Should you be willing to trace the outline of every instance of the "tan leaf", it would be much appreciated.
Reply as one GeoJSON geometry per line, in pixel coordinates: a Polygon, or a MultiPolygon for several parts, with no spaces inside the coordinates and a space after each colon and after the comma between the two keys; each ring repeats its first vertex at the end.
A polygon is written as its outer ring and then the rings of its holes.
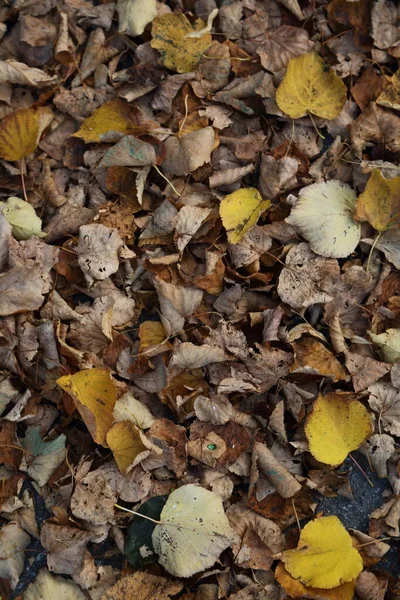
{"type": "Polygon", "coordinates": [[[381,423],[384,430],[393,435],[400,436],[400,391],[395,388],[388,382],[378,382],[368,388],[370,394],[368,402],[373,411],[378,415],[379,421],[381,423]]]}
{"type": "Polygon", "coordinates": [[[206,127],[190,133],[189,133],[180,138],[171,135],[165,142],[166,156],[162,166],[166,173],[178,176],[187,175],[205,163],[209,162],[211,157],[211,153],[215,145],[215,135],[213,127],[206,127]]]}
{"type": "Polygon", "coordinates": [[[49,569],[54,573],[73,575],[78,573],[83,569],[84,554],[87,544],[91,539],[93,535],[89,532],[80,530],[74,527],[62,526],[46,522],[43,526],[40,533],[40,542],[47,552],[47,564],[49,569]]]}
{"type": "Polygon", "coordinates": [[[11,59],[6,60],[0,60],[0,82],[6,82],[15,84],[32,86],[40,88],[52,85],[56,83],[59,77],[55,76],[49,76],[43,71],[39,69],[27,66],[26,64],[11,59]]]}
{"type": "Polygon", "coordinates": [[[301,28],[284,25],[267,34],[265,41],[258,45],[257,52],[260,57],[262,66],[269,71],[274,73],[278,73],[286,69],[290,59],[308,52],[313,48],[314,44],[309,38],[308,32],[301,28]]]}
{"type": "Polygon", "coordinates": [[[253,488],[257,486],[260,476],[263,475],[272,485],[272,491],[276,491],[284,498],[289,498],[295,495],[302,487],[293,476],[280,462],[266,445],[257,442],[254,446],[252,458],[252,471],[249,492],[250,495],[253,488]]]}
{"type": "Polygon", "coordinates": [[[84,274],[89,286],[96,280],[104,280],[117,271],[119,266],[119,252],[123,245],[123,241],[117,232],[99,224],[82,225],[79,230],[79,242],[76,249],[78,256],[78,263],[84,274]]]}
{"type": "Polygon", "coordinates": [[[171,368],[173,366],[188,370],[203,367],[213,363],[225,362],[228,358],[222,349],[204,344],[197,346],[189,342],[182,342],[174,351],[170,363],[171,368]]]}
{"type": "Polygon", "coordinates": [[[162,317],[162,323],[168,335],[173,335],[179,332],[183,328],[186,318],[194,313],[201,303],[203,295],[203,291],[190,287],[175,286],[156,277],[154,284],[158,295],[162,317]]]}

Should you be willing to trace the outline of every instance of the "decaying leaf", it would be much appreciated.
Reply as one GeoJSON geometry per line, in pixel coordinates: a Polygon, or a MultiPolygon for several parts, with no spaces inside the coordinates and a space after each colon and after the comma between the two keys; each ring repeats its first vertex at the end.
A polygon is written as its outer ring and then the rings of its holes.
{"type": "Polygon", "coordinates": [[[156,526],[152,535],[154,548],[159,557],[160,564],[173,575],[180,577],[186,577],[212,566],[218,558],[223,550],[230,546],[234,539],[234,535],[224,511],[220,497],[216,494],[196,485],[188,484],[171,493],[161,513],[160,518],[161,523],[156,526]],[[186,559],[190,555],[190,562],[186,559]]]}
{"type": "Polygon", "coordinates": [[[372,409],[378,416],[380,426],[390,434],[398,436],[400,435],[400,392],[388,382],[378,382],[368,388],[370,395],[368,399],[369,404],[372,409]]]}
{"type": "Polygon", "coordinates": [[[257,189],[253,188],[243,188],[223,198],[220,205],[220,215],[224,226],[227,232],[228,239],[231,244],[238,244],[249,229],[256,224],[261,213],[270,206],[270,200],[263,200],[257,189]]]}
{"type": "Polygon", "coordinates": [[[333,466],[338,465],[344,461],[349,452],[358,448],[369,436],[372,432],[371,419],[366,409],[359,401],[352,398],[346,398],[346,394],[330,393],[317,399],[313,406],[313,410],[305,425],[305,432],[310,445],[310,451],[317,460],[333,466]]]}
{"type": "Polygon", "coordinates": [[[300,580],[306,587],[318,587],[324,589],[332,589],[344,583],[354,580],[362,570],[363,566],[361,557],[357,550],[353,547],[351,538],[338,518],[333,516],[312,520],[302,529],[297,549],[285,551],[282,555],[282,559],[288,572],[296,579],[300,580]]]}
{"type": "Polygon", "coordinates": [[[300,118],[309,113],[328,119],[335,119],[340,113],[346,101],[346,87],[340,78],[326,65],[321,57],[317,53],[313,52],[290,59],[285,76],[276,93],[276,100],[280,109],[294,119],[300,118]]]}
{"type": "Polygon", "coordinates": [[[312,337],[307,337],[303,336],[300,340],[295,342],[293,346],[295,353],[295,361],[291,372],[297,372],[310,373],[315,372],[325,376],[331,377],[334,381],[343,380],[348,377],[344,368],[331,352],[319,341],[312,337]]]}
{"type": "Polygon", "coordinates": [[[353,217],[356,205],[356,194],[348,185],[336,180],[314,184],[307,186],[300,191],[299,198],[286,222],[294,226],[298,227],[303,236],[310,244],[313,251],[320,255],[335,258],[346,257],[354,251],[360,239],[360,227],[353,217]]]}
{"type": "Polygon", "coordinates": [[[359,197],[357,201],[357,209],[355,217],[361,221],[368,221],[377,231],[382,232],[400,226],[400,177],[396,177],[392,179],[386,179],[379,170],[374,170],[371,175],[364,191],[359,197]]]}
{"type": "Polygon", "coordinates": [[[4,579],[10,579],[13,589],[17,584],[24,567],[24,551],[31,541],[29,536],[15,521],[4,525],[0,530],[0,577],[4,579]]]}
{"type": "Polygon", "coordinates": [[[113,411],[116,401],[116,388],[110,372],[105,369],[86,369],[78,372],[73,375],[67,375],[58,379],[57,383],[64,391],[71,395],[77,408],[86,424],[94,440],[101,445],[106,445],[106,435],[113,421],[113,411]]]}
{"type": "Polygon", "coordinates": [[[211,44],[212,41],[210,33],[206,33],[200,37],[188,37],[188,34],[201,30],[205,26],[204,22],[198,19],[194,27],[183,13],[178,14],[166,14],[156,17],[152,24],[152,38],[151,45],[160,52],[162,62],[167,68],[180,73],[188,73],[194,70],[198,64],[203,54],[211,44]]]}

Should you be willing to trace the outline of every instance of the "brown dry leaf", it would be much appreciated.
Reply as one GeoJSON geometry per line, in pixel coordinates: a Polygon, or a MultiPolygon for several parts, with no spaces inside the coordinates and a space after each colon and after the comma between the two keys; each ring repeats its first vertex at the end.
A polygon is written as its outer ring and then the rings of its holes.
{"type": "Polygon", "coordinates": [[[165,330],[162,324],[158,321],[144,321],[139,328],[139,337],[140,341],[139,350],[139,354],[144,354],[149,357],[166,352],[172,348],[165,330]]]}
{"type": "Polygon", "coordinates": [[[110,483],[102,472],[92,471],[77,482],[71,498],[70,509],[74,516],[89,522],[93,525],[104,525],[114,520],[114,508],[117,501],[117,496],[110,483]]]}
{"type": "Polygon", "coordinates": [[[378,416],[379,422],[384,430],[393,435],[400,436],[400,392],[389,383],[387,382],[378,382],[367,388],[370,395],[368,401],[371,408],[378,416]]]}
{"type": "Polygon", "coordinates": [[[369,571],[363,571],[356,580],[355,591],[360,600],[385,600],[388,582],[386,577],[381,577],[369,571]]]}
{"type": "Polygon", "coordinates": [[[395,3],[390,0],[378,0],[372,5],[371,12],[372,38],[373,37],[375,46],[381,49],[386,49],[397,44],[400,39],[400,34],[397,25],[399,14],[399,8],[395,3]]]}
{"type": "Polygon", "coordinates": [[[223,362],[229,359],[229,358],[221,348],[218,348],[204,344],[197,346],[189,342],[183,342],[174,351],[170,361],[170,367],[179,367],[180,369],[189,370],[204,367],[210,364],[223,362]]]}
{"type": "Polygon", "coordinates": [[[370,437],[366,443],[366,447],[369,459],[379,478],[388,477],[388,468],[387,461],[395,454],[396,446],[393,438],[386,434],[375,434],[370,437]]]}
{"type": "Polygon", "coordinates": [[[84,555],[87,544],[92,539],[92,533],[72,527],[62,526],[46,522],[41,529],[40,537],[40,541],[43,547],[47,552],[47,565],[50,571],[54,573],[73,575],[77,574],[82,570],[84,562],[84,555]]]}
{"type": "Polygon", "coordinates": [[[351,352],[345,352],[345,364],[352,377],[353,386],[356,393],[367,388],[390,371],[390,365],[386,363],[378,361],[368,356],[365,356],[351,352]]]}
{"type": "Polygon", "coordinates": [[[215,146],[215,133],[213,127],[206,127],[187,134],[181,137],[169,136],[165,142],[165,147],[166,155],[162,166],[164,171],[169,175],[183,176],[188,174],[210,161],[211,153],[215,146]]]}
{"type": "MultiPolygon", "coordinates": [[[[261,482],[259,480],[261,475],[265,477],[269,482],[271,487],[271,492],[276,491],[284,498],[288,498],[292,497],[301,489],[301,485],[285,467],[264,444],[259,443],[255,443],[253,450],[252,461],[252,472],[249,491],[250,495],[254,487],[258,488],[261,482]]],[[[263,498],[262,492],[257,492],[258,500],[263,498]]]]}
{"type": "Polygon", "coordinates": [[[292,368],[292,372],[307,373],[317,373],[323,376],[331,377],[333,381],[346,380],[348,376],[345,369],[331,351],[326,348],[320,341],[312,337],[304,336],[300,340],[293,343],[293,347],[295,354],[295,361],[292,368]]]}
{"type": "Polygon", "coordinates": [[[219,295],[223,289],[223,281],[225,270],[225,266],[219,253],[208,251],[206,253],[206,263],[205,274],[197,276],[194,281],[196,286],[212,295],[219,295]]]}
{"type": "Polygon", "coordinates": [[[200,306],[203,296],[203,291],[190,287],[183,287],[168,283],[156,277],[154,284],[158,295],[161,312],[161,321],[168,335],[173,335],[181,331],[185,323],[186,318],[192,315],[200,306]]]}
{"type": "Polygon", "coordinates": [[[95,71],[96,67],[108,61],[118,54],[118,49],[106,43],[106,37],[104,31],[99,26],[90,33],[84,53],[81,62],[79,72],[71,83],[72,88],[76,87],[83,84],[85,79],[95,71]]]}
{"type": "Polygon", "coordinates": [[[175,244],[179,252],[183,252],[187,245],[195,235],[210,215],[212,208],[205,208],[194,206],[185,206],[180,209],[177,218],[175,228],[175,244]]]}
{"type": "Polygon", "coordinates": [[[95,369],[86,369],[78,372],[73,375],[67,375],[60,378],[57,382],[59,386],[73,398],[74,402],[95,442],[105,446],[106,444],[106,435],[113,421],[113,410],[116,402],[117,396],[115,383],[111,376],[110,370],[102,369],[95,369]]]}
{"type": "Polygon", "coordinates": [[[277,580],[291,598],[307,598],[313,600],[352,600],[354,596],[354,581],[346,583],[332,589],[324,589],[306,586],[298,580],[291,576],[285,568],[284,563],[280,562],[275,571],[275,576],[277,580]]]}
{"type": "Polygon", "coordinates": [[[58,80],[58,76],[49,76],[43,71],[39,69],[27,66],[26,64],[10,59],[5,61],[0,59],[0,83],[5,82],[36,87],[40,88],[50,86],[56,83],[58,80]]]}
{"type": "Polygon", "coordinates": [[[284,25],[267,34],[266,39],[257,48],[257,52],[260,57],[262,66],[269,71],[275,73],[279,73],[286,69],[290,59],[308,52],[313,48],[314,44],[309,38],[308,32],[297,27],[284,25]]]}
{"type": "Polygon", "coordinates": [[[4,118],[0,126],[0,156],[7,160],[16,161],[21,159],[32,153],[36,148],[43,132],[48,126],[52,119],[52,113],[50,109],[41,107],[36,109],[30,108],[20,110],[4,118]]]}
{"type": "Polygon", "coordinates": [[[154,146],[131,135],[126,135],[106,152],[99,165],[99,168],[110,167],[143,167],[157,164],[157,158],[154,146]]]}
{"type": "Polygon", "coordinates": [[[0,533],[0,577],[6,579],[10,579],[13,589],[17,584],[24,567],[24,551],[31,541],[30,537],[15,521],[2,526],[0,533]]]}
{"type": "Polygon", "coordinates": [[[101,600],[124,600],[136,597],[142,600],[165,600],[179,593],[183,587],[183,583],[155,575],[139,571],[132,575],[123,578],[114,585],[102,596],[101,600]]]}
{"type": "Polygon", "coordinates": [[[123,242],[117,231],[108,228],[100,224],[82,225],[79,230],[79,242],[76,249],[78,256],[78,263],[84,274],[89,287],[93,284],[95,280],[104,280],[117,271],[119,266],[119,252],[123,246],[123,242]]]}
{"type": "Polygon", "coordinates": [[[349,125],[349,130],[353,146],[356,153],[360,156],[370,141],[378,144],[384,144],[387,149],[397,153],[400,149],[400,117],[389,110],[380,107],[372,101],[368,108],[363,111],[358,118],[349,125]]]}

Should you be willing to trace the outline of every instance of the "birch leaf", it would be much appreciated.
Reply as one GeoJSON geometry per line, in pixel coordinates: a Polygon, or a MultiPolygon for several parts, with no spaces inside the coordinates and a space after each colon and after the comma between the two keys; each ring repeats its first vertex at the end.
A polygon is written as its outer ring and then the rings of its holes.
{"type": "Polygon", "coordinates": [[[346,87],[342,80],[336,75],[317,53],[313,52],[290,59],[287,70],[283,80],[277,90],[276,101],[280,109],[294,119],[300,118],[310,113],[329,120],[338,117],[346,101],[346,87]]]}
{"type": "Polygon", "coordinates": [[[10,161],[17,161],[31,154],[36,148],[43,132],[47,127],[52,119],[52,114],[49,108],[40,108],[35,109],[33,108],[21,109],[3,119],[0,126],[0,158],[10,161]]]}
{"type": "Polygon", "coordinates": [[[245,234],[258,220],[260,214],[270,206],[270,200],[263,200],[257,189],[253,188],[242,188],[225,197],[221,202],[220,207],[220,214],[223,225],[227,232],[228,239],[231,244],[236,244],[240,242],[245,234]]]}
{"type": "Polygon", "coordinates": [[[368,221],[377,231],[382,232],[400,226],[400,177],[396,177],[392,179],[386,179],[379,170],[374,170],[371,175],[368,181],[364,191],[359,197],[357,201],[357,207],[356,218],[360,221],[368,221]]]}
{"type": "Polygon", "coordinates": [[[233,543],[234,535],[224,511],[221,498],[215,493],[193,484],[183,486],[171,493],[161,513],[160,522],[153,531],[152,538],[154,549],[159,556],[159,563],[171,574],[180,577],[187,577],[211,567],[223,551],[233,543]]]}

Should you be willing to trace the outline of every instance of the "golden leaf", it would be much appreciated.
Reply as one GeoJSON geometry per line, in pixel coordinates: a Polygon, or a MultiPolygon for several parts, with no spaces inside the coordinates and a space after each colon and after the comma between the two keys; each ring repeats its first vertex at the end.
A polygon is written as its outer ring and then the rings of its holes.
{"type": "Polygon", "coordinates": [[[141,438],[145,436],[129,421],[121,421],[113,425],[106,435],[106,440],[108,445],[112,451],[119,470],[124,474],[127,472],[128,467],[134,464],[139,455],[149,451],[141,438]]]}
{"type": "Polygon", "coordinates": [[[331,120],[339,115],[346,101],[347,90],[345,84],[330,68],[317,53],[312,52],[290,59],[284,78],[277,90],[276,101],[282,111],[294,119],[300,118],[309,113],[331,120]]]}
{"type": "Polygon", "coordinates": [[[168,341],[168,337],[162,323],[158,321],[144,321],[139,328],[139,337],[140,341],[139,350],[139,354],[145,353],[149,357],[162,353],[171,349],[171,345],[168,341]]]}
{"type": "Polygon", "coordinates": [[[0,126],[0,158],[10,161],[17,161],[31,154],[36,148],[43,132],[52,120],[52,114],[50,108],[27,108],[15,112],[3,119],[0,126]]]}
{"type": "Polygon", "coordinates": [[[270,200],[263,200],[257,189],[253,188],[242,188],[225,197],[221,202],[220,207],[220,214],[223,225],[226,229],[229,242],[233,244],[239,243],[245,234],[258,220],[260,214],[270,206],[270,200]]]}
{"type": "Polygon", "coordinates": [[[161,60],[165,67],[179,73],[187,73],[195,70],[204,53],[212,43],[211,33],[206,33],[199,38],[187,37],[188,34],[201,30],[206,24],[199,18],[193,27],[190,22],[184,14],[175,14],[169,13],[155,18],[152,24],[152,37],[151,46],[159,51],[161,55],[161,60]]]}
{"type": "Polygon", "coordinates": [[[353,547],[351,537],[340,521],[336,516],[329,516],[313,520],[308,523],[301,532],[297,548],[283,552],[282,558],[287,570],[294,578],[299,580],[307,587],[315,587],[325,589],[335,588],[344,583],[352,581],[359,575],[363,568],[362,558],[358,551],[353,547]]]}
{"type": "Polygon", "coordinates": [[[89,118],[85,119],[78,131],[72,135],[82,139],[85,143],[96,142],[110,142],[119,141],[121,136],[115,136],[116,133],[127,134],[136,132],[138,128],[133,119],[129,105],[120,98],[115,98],[96,109],[89,118]]]}
{"type": "Polygon", "coordinates": [[[117,397],[115,384],[112,378],[109,370],[94,368],[80,371],[72,375],[63,376],[57,380],[58,385],[73,398],[74,402],[94,441],[99,444],[106,446],[106,435],[113,421],[113,411],[117,397]]]}
{"type": "Polygon", "coordinates": [[[379,170],[374,170],[369,179],[363,193],[358,197],[355,218],[360,221],[368,221],[377,231],[382,232],[392,228],[400,226],[400,176],[389,180],[384,177],[379,170]]]}
{"type": "Polygon", "coordinates": [[[292,369],[295,372],[299,370],[308,368],[313,369],[322,375],[331,377],[335,381],[347,379],[348,376],[346,371],[339,361],[335,357],[332,352],[325,347],[321,342],[312,337],[304,337],[292,344],[295,352],[295,362],[292,369]]]}
{"type": "Polygon", "coordinates": [[[319,461],[334,466],[341,464],[350,452],[357,449],[369,436],[372,432],[371,419],[367,410],[360,402],[354,399],[348,399],[346,394],[331,393],[324,396],[319,396],[313,406],[313,410],[306,423],[305,432],[309,443],[311,454],[319,461]]]}
{"type": "Polygon", "coordinates": [[[284,589],[291,598],[316,598],[320,600],[324,599],[329,600],[352,600],[354,596],[354,581],[350,581],[332,589],[324,589],[312,587],[307,587],[300,581],[293,578],[285,568],[284,564],[280,562],[275,571],[275,577],[278,582],[284,589]]]}

